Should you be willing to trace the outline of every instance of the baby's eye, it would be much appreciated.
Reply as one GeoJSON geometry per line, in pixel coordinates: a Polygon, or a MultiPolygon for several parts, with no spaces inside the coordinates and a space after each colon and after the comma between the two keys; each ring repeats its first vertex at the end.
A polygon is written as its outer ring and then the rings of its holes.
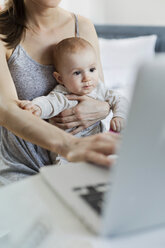
{"type": "Polygon", "coordinates": [[[78,75],[82,72],[79,71],[76,71],[72,74],[77,75],[78,75]]]}
{"type": "Polygon", "coordinates": [[[97,69],[94,67],[92,68],[90,68],[90,72],[93,72],[97,69]]]}

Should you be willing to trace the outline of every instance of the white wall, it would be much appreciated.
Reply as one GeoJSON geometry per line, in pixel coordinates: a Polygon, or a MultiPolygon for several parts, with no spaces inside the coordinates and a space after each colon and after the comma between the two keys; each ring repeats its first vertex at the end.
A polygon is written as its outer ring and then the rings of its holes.
{"type": "Polygon", "coordinates": [[[106,7],[107,9],[108,0],[62,0],[61,2],[61,6],[70,11],[84,16],[91,19],[94,23],[105,23],[108,16],[107,17],[107,12],[106,7]]]}
{"type": "Polygon", "coordinates": [[[0,0],[0,6],[3,6],[4,2],[4,0],[0,0]]]}
{"type": "Polygon", "coordinates": [[[129,24],[150,25],[165,25],[165,0],[111,0],[107,1],[107,12],[106,14],[107,18],[107,22],[111,23],[120,24],[129,24]]]}
{"type": "MultiPolygon", "coordinates": [[[[121,24],[144,25],[165,25],[165,0],[61,0],[61,6],[71,11],[85,16],[91,19],[94,23],[98,23],[102,24],[106,23],[113,24],[121,24]]],[[[1,5],[5,0],[0,0],[1,5]]]]}
{"type": "Polygon", "coordinates": [[[61,5],[65,8],[73,12],[78,13],[87,17],[91,19],[95,23],[123,24],[142,25],[165,25],[165,0],[62,0],[61,5]]]}

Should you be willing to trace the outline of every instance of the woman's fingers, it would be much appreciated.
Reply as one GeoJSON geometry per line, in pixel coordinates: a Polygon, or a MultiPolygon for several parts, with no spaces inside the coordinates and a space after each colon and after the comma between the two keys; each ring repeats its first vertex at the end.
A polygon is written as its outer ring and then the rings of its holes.
{"type": "Polygon", "coordinates": [[[62,117],[58,117],[60,116],[54,117],[53,116],[52,121],[55,123],[64,123],[73,122],[77,121],[77,117],[74,115],[70,115],[72,116],[62,117]]]}
{"type": "Polygon", "coordinates": [[[84,161],[93,163],[102,165],[106,166],[110,166],[111,164],[111,160],[106,156],[100,153],[98,153],[94,151],[89,151],[89,152],[85,154],[82,152],[75,153],[74,151],[73,151],[69,153],[67,158],[68,160],[73,162],[84,161]]]}
{"type": "Polygon", "coordinates": [[[60,128],[64,130],[67,129],[72,128],[76,128],[70,133],[75,134],[76,134],[81,131],[90,126],[94,124],[94,121],[84,122],[82,126],[82,122],[81,121],[77,121],[66,123],[68,122],[64,123],[53,122],[55,121],[53,119],[52,124],[53,124],[60,128]]]}
{"type": "Polygon", "coordinates": [[[65,123],[74,123],[71,125],[73,126],[71,127],[75,127],[75,126],[74,122],[75,123],[78,123],[77,125],[79,125],[78,119],[77,118],[77,117],[74,112],[74,108],[69,109],[65,110],[58,115],[52,118],[51,117],[51,122],[55,125],[63,129],[67,129],[68,128],[67,125],[66,126],[65,123]],[[61,125],[59,124],[63,124],[65,125],[61,125]]]}
{"type": "Polygon", "coordinates": [[[69,132],[73,135],[74,135],[82,131],[83,129],[84,131],[84,127],[83,126],[79,126],[76,128],[71,132],[69,132]]]}
{"type": "Polygon", "coordinates": [[[116,152],[117,147],[119,140],[119,135],[107,133],[95,135],[92,136],[83,138],[76,140],[76,143],[70,145],[69,150],[69,151],[66,156],[67,160],[75,162],[78,161],[85,161],[103,165],[107,166],[113,163],[114,159],[113,158],[109,158],[108,155],[113,154],[116,152]]]}
{"type": "Polygon", "coordinates": [[[59,117],[66,117],[71,116],[75,114],[74,111],[75,106],[74,108],[73,106],[73,108],[67,109],[63,111],[58,115],[56,116],[59,117]]]}
{"type": "Polygon", "coordinates": [[[102,152],[104,154],[109,155],[115,153],[117,148],[117,143],[118,143],[120,139],[120,135],[107,133],[102,134],[95,135],[92,137],[95,137],[93,144],[92,150],[93,149],[98,152],[102,152]]]}
{"type": "Polygon", "coordinates": [[[64,130],[76,127],[80,125],[80,123],[78,122],[62,123],[57,123],[51,122],[54,124],[58,127],[64,130]]]}
{"type": "Polygon", "coordinates": [[[67,100],[73,100],[82,101],[86,99],[88,97],[86,96],[80,96],[72,94],[71,95],[67,95],[65,96],[69,99],[67,100]]]}

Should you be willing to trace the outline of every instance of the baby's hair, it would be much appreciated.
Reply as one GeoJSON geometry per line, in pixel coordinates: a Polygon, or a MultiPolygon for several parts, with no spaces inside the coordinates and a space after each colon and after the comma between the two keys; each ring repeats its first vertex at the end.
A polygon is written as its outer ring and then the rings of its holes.
{"type": "Polygon", "coordinates": [[[58,43],[58,44],[54,46],[53,51],[53,60],[55,69],[57,72],[60,66],[60,62],[64,59],[62,58],[68,53],[76,53],[82,50],[87,48],[90,49],[94,50],[93,46],[86,40],[82,38],[76,37],[70,37],[72,38],[68,38],[64,39],[58,43]]]}

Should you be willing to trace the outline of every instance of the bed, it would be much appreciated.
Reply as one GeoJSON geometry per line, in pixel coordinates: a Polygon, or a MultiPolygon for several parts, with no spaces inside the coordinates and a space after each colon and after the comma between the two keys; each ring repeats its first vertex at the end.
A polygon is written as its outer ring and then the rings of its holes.
{"type": "Polygon", "coordinates": [[[95,25],[96,31],[98,35],[98,37],[101,37],[107,39],[115,39],[128,38],[133,37],[150,35],[155,34],[158,36],[155,48],[156,53],[158,53],[165,52],[165,27],[163,26],[139,26],[113,25],[95,25]]]}
{"type": "Polygon", "coordinates": [[[99,39],[100,47],[100,51],[105,81],[107,85],[114,89],[121,89],[129,88],[129,91],[135,80],[136,75],[138,67],[144,60],[151,60],[157,54],[165,52],[165,27],[155,26],[136,26],[114,25],[95,25],[96,31],[98,35],[99,39]]]}
{"type": "MultiPolygon", "coordinates": [[[[136,81],[136,75],[140,64],[146,60],[150,60],[154,58],[155,54],[159,54],[165,52],[165,27],[155,26],[136,26],[114,25],[95,25],[96,31],[99,38],[101,59],[103,68],[104,80],[107,87],[118,91],[123,94],[131,101],[134,85],[136,81]]],[[[111,120],[112,115],[110,115],[103,121],[108,129],[110,118],[111,120]]]]}

